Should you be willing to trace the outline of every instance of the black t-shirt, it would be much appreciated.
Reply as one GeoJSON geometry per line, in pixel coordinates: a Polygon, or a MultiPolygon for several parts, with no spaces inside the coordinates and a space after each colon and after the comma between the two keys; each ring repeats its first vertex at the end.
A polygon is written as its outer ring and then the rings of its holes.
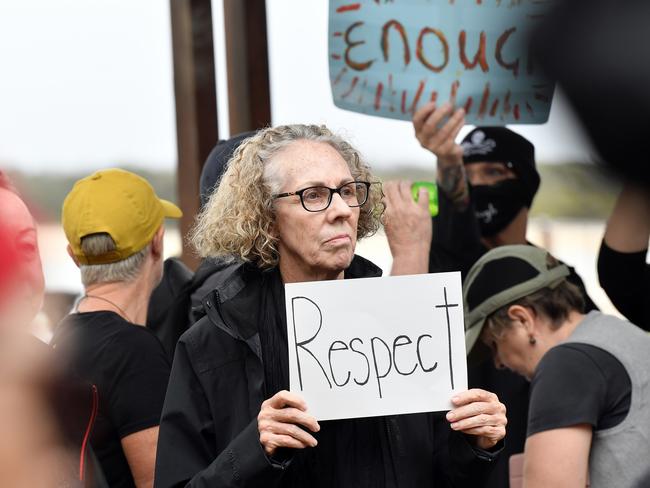
{"type": "Polygon", "coordinates": [[[630,408],[631,396],[631,381],[623,365],[612,355],[603,349],[590,345],[579,343],[567,343],[552,348],[544,356],[537,367],[531,383],[531,390],[527,436],[547,430],[581,424],[590,424],[596,431],[614,427],[624,420],[630,408]]]}
{"type": "Polygon", "coordinates": [[[598,272],[600,284],[614,305],[626,318],[646,331],[650,331],[650,302],[648,298],[650,294],[650,264],[646,263],[647,249],[639,252],[627,253],[619,252],[609,248],[603,240],[598,259],[598,272]]]}
{"type": "Polygon", "coordinates": [[[98,391],[99,402],[97,417],[90,441],[103,470],[108,483],[112,487],[130,487],[135,486],[127,460],[122,450],[121,439],[129,435],[159,425],[170,369],[170,365],[162,345],[152,332],[144,327],[127,322],[115,313],[108,311],[71,314],[62,321],[57,330],[53,343],[60,358],[69,372],[94,384],[98,391]]]}

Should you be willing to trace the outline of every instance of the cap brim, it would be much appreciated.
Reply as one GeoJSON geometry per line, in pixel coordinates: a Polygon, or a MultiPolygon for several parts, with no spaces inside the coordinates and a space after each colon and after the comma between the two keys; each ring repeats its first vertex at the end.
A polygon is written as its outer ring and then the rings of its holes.
{"type": "Polygon", "coordinates": [[[484,319],[479,322],[468,329],[465,333],[466,352],[469,357],[472,350],[476,344],[480,336],[485,321],[484,319]]]}
{"type": "Polygon", "coordinates": [[[159,199],[164,211],[164,216],[167,218],[181,218],[183,214],[179,207],[173,203],[163,199],[159,199]]]}

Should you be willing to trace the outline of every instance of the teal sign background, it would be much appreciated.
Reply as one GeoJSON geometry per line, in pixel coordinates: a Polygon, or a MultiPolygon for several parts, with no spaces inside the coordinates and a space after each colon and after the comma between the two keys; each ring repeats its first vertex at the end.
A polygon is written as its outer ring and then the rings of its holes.
{"type": "Polygon", "coordinates": [[[432,99],[442,103],[452,99],[456,106],[466,108],[466,123],[483,125],[540,124],[548,120],[554,88],[553,83],[543,78],[532,62],[528,52],[527,33],[543,15],[549,4],[549,0],[365,0],[359,1],[329,0],[329,65],[331,86],[334,103],[339,108],[382,117],[410,120],[415,110],[432,99]]]}

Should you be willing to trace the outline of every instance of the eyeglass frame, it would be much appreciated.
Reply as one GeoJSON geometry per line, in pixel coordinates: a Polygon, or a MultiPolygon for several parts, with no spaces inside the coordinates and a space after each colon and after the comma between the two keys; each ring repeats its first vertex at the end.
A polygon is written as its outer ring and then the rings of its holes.
{"type": "Polygon", "coordinates": [[[358,181],[354,180],[343,184],[337,188],[332,188],[322,185],[316,185],[308,187],[292,192],[281,193],[273,196],[273,199],[281,198],[298,195],[302,206],[306,211],[315,213],[316,212],[321,212],[327,209],[331,204],[333,198],[333,194],[337,193],[346,204],[351,208],[357,208],[363,206],[368,200],[370,192],[370,187],[373,183],[365,181],[358,181]],[[314,188],[324,188],[329,190],[329,198],[325,207],[318,210],[309,210],[306,206],[302,196],[304,192],[314,188]],[[362,184],[366,186],[366,196],[365,200],[357,205],[349,205],[339,191],[344,187],[353,183],[358,184],[362,184]]]}

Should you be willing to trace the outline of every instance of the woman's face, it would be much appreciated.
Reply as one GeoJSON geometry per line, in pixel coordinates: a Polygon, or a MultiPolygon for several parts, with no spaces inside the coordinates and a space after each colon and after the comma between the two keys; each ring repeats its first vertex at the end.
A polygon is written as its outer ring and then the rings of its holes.
{"type": "Polygon", "coordinates": [[[490,333],[487,327],[484,328],[481,339],[491,350],[495,366],[499,369],[506,368],[525,377],[530,381],[534,373],[536,365],[539,359],[536,354],[537,350],[530,345],[530,336],[524,326],[516,322],[507,328],[497,337],[490,333]]]}
{"type": "MultiPolygon", "coordinates": [[[[278,247],[280,262],[280,271],[285,282],[309,281],[342,278],[343,272],[350,264],[353,257],[357,238],[357,226],[360,212],[359,208],[351,208],[343,201],[340,195],[335,193],[329,206],[324,210],[317,212],[310,212],[304,209],[298,195],[275,199],[275,232],[279,240],[278,247]]],[[[346,183],[354,180],[346,162],[334,148],[325,143],[303,140],[292,143],[274,156],[271,164],[277,164],[275,173],[280,177],[280,193],[293,192],[312,186],[325,186],[331,188],[337,188],[346,183]]]]}

